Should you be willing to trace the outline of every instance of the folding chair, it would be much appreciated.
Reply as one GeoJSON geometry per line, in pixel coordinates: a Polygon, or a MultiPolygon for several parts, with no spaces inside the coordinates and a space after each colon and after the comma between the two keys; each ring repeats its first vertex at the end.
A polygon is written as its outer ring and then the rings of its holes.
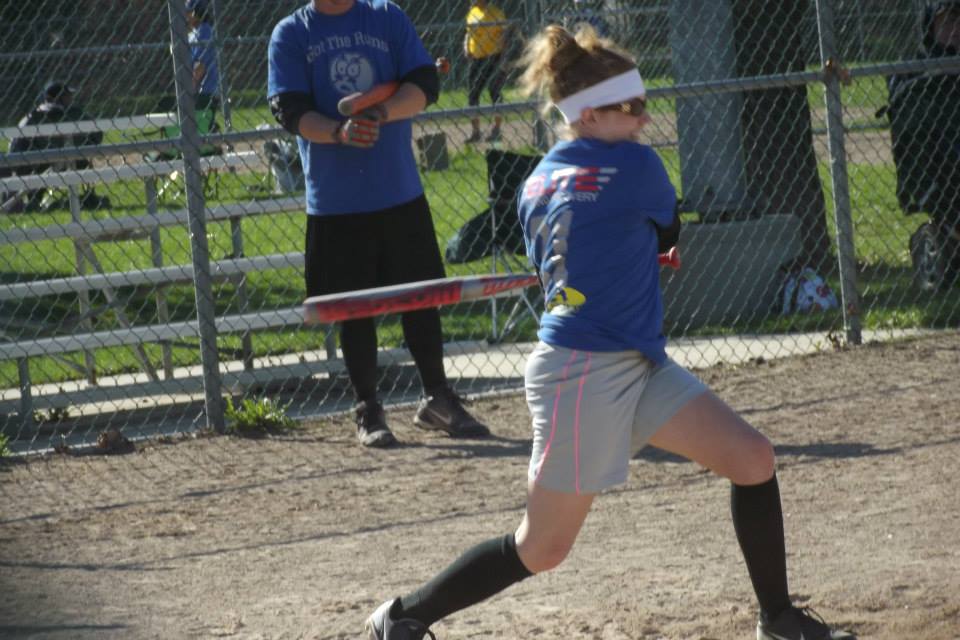
{"type": "Polygon", "coordinates": [[[515,263],[519,260],[514,254],[525,254],[524,239],[516,212],[516,195],[541,158],[507,151],[491,149],[485,154],[488,180],[488,207],[462,225],[448,241],[445,252],[446,262],[453,264],[460,264],[499,254],[499,259],[515,263]]]}
{"type": "MultiPolygon", "coordinates": [[[[459,264],[490,257],[492,270],[495,274],[502,267],[509,273],[530,271],[525,255],[525,245],[521,226],[516,211],[516,197],[524,182],[540,161],[541,157],[490,148],[485,154],[488,182],[488,207],[462,225],[448,241],[445,252],[446,261],[451,264],[459,264]]],[[[513,329],[522,316],[524,310],[528,311],[535,319],[539,318],[539,312],[526,294],[522,292],[508,313],[507,319],[502,328],[498,328],[497,299],[491,299],[493,328],[490,341],[497,342],[513,329]]]]}
{"type": "MultiPolygon", "coordinates": [[[[216,121],[217,105],[214,101],[198,101],[195,110],[195,115],[198,131],[201,136],[219,132],[219,127],[216,121]]],[[[162,200],[173,199],[178,199],[184,195],[184,188],[179,185],[179,172],[174,172],[164,180],[157,190],[157,197],[162,200]]],[[[170,149],[165,151],[146,154],[145,159],[152,162],[176,160],[182,156],[178,149],[170,149]]],[[[204,195],[216,197],[218,193],[216,181],[212,179],[212,172],[204,175],[204,195]]],[[[160,138],[170,139],[177,138],[182,134],[179,125],[169,125],[159,129],[160,138]]],[[[209,144],[202,144],[199,150],[200,157],[207,157],[223,154],[223,148],[217,145],[209,144]]],[[[167,98],[162,99],[159,106],[161,110],[171,111],[176,109],[175,99],[167,98]]]]}

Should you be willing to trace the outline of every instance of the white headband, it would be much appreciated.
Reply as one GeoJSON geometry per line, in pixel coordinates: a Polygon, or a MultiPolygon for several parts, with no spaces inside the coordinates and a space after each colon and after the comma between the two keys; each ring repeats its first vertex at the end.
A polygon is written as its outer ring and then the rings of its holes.
{"type": "Polygon", "coordinates": [[[614,76],[571,95],[558,102],[556,106],[568,124],[575,122],[580,119],[582,110],[588,107],[599,107],[623,102],[638,97],[644,97],[646,93],[642,78],[637,68],[627,72],[614,76]]]}

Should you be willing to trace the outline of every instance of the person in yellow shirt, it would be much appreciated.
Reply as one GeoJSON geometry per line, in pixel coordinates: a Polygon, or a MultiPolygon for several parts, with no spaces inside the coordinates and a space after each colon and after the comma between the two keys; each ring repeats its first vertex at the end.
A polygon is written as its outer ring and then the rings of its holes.
{"type": "MultiPolygon", "coordinates": [[[[493,104],[499,104],[505,79],[502,61],[502,55],[506,47],[507,26],[505,13],[497,6],[485,0],[471,0],[470,9],[466,18],[466,33],[464,41],[464,52],[469,62],[468,78],[469,82],[468,105],[478,107],[483,89],[487,86],[493,104]]],[[[502,116],[495,115],[494,126],[486,138],[489,143],[500,139],[502,116]]],[[[472,133],[466,142],[473,143],[481,141],[480,119],[476,116],[472,121],[472,133]]]]}

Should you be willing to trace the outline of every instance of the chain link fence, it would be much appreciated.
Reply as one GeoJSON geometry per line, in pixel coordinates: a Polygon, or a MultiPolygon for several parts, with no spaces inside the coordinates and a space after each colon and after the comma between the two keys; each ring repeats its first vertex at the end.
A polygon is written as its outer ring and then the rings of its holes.
{"type": "MultiPolygon", "coordinates": [[[[667,334],[693,368],[737,357],[765,358],[904,332],[957,327],[960,313],[958,205],[957,57],[939,57],[931,40],[938,18],[916,0],[807,1],[501,0],[502,99],[493,105],[487,91],[471,106],[469,67],[463,48],[468,1],[401,1],[431,55],[450,59],[439,102],[414,121],[414,145],[449,276],[528,270],[512,209],[514,190],[560,132],[559,122],[519,95],[514,62],[525,39],[548,23],[589,24],[632,51],[648,85],[652,119],[644,138],[659,151],[683,200],[682,270],[663,273],[667,334]]],[[[0,418],[10,449],[21,453],[94,443],[98,433],[113,428],[132,438],[224,427],[223,397],[277,398],[291,415],[308,416],[348,409],[353,401],[332,328],[303,325],[303,184],[294,142],[273,120],[266,105],[267,45],[273,25],[298,5],[247,0],[209,0],[207,31],[191,32],[182,2],[81,0],[11,4],[0,9],[0,78],[8,92],[0,107],[0,191],[4,212],[0,218],[0,418]],[[194,53],[219,76],[215,87],[194,86],[194,53]]],[[[541,302],[532,289],[519,296],[456,305],[442,310],[450,377],[462,393],[486,393],[522,385],[523,358],[535,337],[541,302]]],[[[379,317],[381,388],[387,403],[414,401],[420,389],[395,316],[379,317]]]]}

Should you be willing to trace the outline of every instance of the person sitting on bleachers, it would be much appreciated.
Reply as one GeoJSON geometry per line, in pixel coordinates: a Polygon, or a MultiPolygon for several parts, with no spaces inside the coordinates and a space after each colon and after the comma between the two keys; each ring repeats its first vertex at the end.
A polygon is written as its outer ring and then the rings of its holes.
{"type": "MultiPolygon", "coordinates": [[[[18,122],[18,127],[84,120],[88,119],[83,110],[72,101],[76,90],[64,83],[53,81],[46,85],[36,106],[18,122]]],[[[13,138],[8,153],[15,153],[62,148],[66,146],[84,146],[101,144],[103,137],[102,132],[36,135],[13,138]]],[[[1,209],[6,213],[41,210],[46,189],[35,190],[26,190],[10,194],[4,194],[1,209]]],[[[63,163],[40,163],[15,167],[9,172],[13,175],[23,175],[40,174],[46,171],[67,168],[63,163]]],[[[98,208],[108,206],[106,198],[97,196],[90,187],[81,194],[81,204],[88,208],[98,208]]],[[[88,168],[91,164],[86,160],[77,160],[70,163],[70,168],[79,169],[88,168]]]]}

